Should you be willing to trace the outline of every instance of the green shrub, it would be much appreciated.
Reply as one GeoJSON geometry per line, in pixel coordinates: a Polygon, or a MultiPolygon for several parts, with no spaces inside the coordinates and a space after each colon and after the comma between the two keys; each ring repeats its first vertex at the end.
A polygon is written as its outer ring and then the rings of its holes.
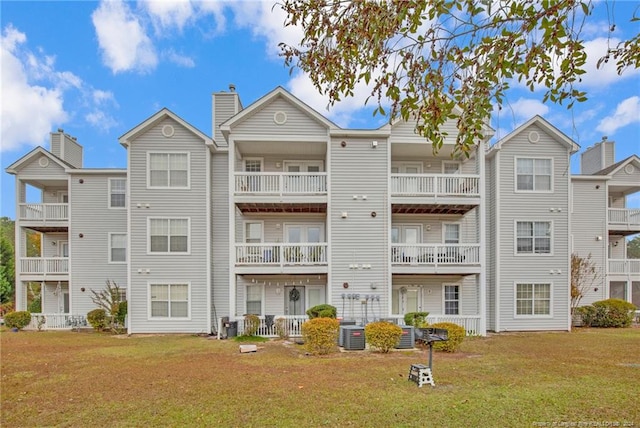
{"type": "Polygon", "coordinates": [[[317,318],[337,318],[337,308],[331,305],[327,304],[321,304],[313,307],[307,310],[306,313],[310,319],[317,318]]]}
{"type": "Polygon", "coordinates": [[[0,316],[4,316],[6,314],[14,311],[14,306],[13,302],[8,302],[0,304],[0,316]]]}
{"type": "Polygon", "coordinates": [[[302,335],[304,342],[304,346],[307,351],[312,354],[327,354],[336,348],[336,343],[338,338],[339,326],[339,320],[331,318],[313,318],[302,324],[302,335]]]}
{"type": "Polygon", "coordinates": [[[16,328],[20,330],[27,326],[31,321],[31,313],[27,311],[18,311],[14,312],[11,312],[5,315],[4,318],[5,325],[10,328],[16,328]]]}
{"type": "Polygon", "coordinates": [[[118,303],[118,307],[116,317],[116,321],[118,325],[123,326],[125,325],[125,323],[127,312],[128,307],[127,306],[127,301],[122,301],[118,303]]]}
{"type": "Polygon", "coordinates": [[[34,298],[34,299],[28,306],[27,310],[31,313],[41,313],[41,296],[38,296],[34,298]]]}
{"type": "Polygon", "coordinates": [[[456,352],[464,339],[466,335],[466,330],[462,327],[456,324],[447,322],[442,322],[429,325],[429,327],[444,329],[448,330],[448,340],[446,341],[434,342],[433,349],[446,352],[456,352]]]}
{"type": "Polygon", "coordinates": [[[610,327],[628,327],[632,324],[636,308],[633,304],[620,299],[609,299],[595,302],[590,306],[585,306],[578,308],[578,313],[581,315],[584,326],[609,328],[610,327]]]}
{"type": "Polygon", "coordinates": [[[405,325],[417,327],[423,327],[426,323],[426,319],[429,313],[427,312],[409,312],[404,315],[404,319],[405,325]]]}
{"type": "Polygon", "coordinates": [[[403,330],[400,326],[386,321],[380,321],[376,322],[370,323],[365,326],[365,337],[370,346],[378,350],[383,353],[388,353],[390,350],[398,345],[401,339],[403,330]]]}
{"type": "Polygon", "coordinates": [[[92,327],[97,331],[101,331],[105,329],[108,325],[107,315],[105,309],[97,308],[87,313],[87,320],[92,327]]]}
{"type": "Polygon", "coordinates": [[[253,314],[249,314],[244,316],[244,329],[243,336],[255,336],[260,326],[260,320],[258,316],[253,314]]]}

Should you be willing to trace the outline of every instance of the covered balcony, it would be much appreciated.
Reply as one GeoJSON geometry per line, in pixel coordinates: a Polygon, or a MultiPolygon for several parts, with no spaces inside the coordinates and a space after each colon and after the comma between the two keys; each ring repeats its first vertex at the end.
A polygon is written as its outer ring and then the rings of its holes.
{"type": "Polygon", "coordinates": [[[480,272],[480,244],[392,244],[391,249],[391,260],[392,268],[394,273],[434,273],[471,274],[480,272]]]}
{"type": "Polygon", "coordinates": [[[640,259],[609,259],[608,264],[608,273],[612,275],[632,275],[640,277],[640,259]]]}
{"type": "Polygon", "coordinates": [[[629,235],[637,233],[640,233],[640,209],[610,208],[608,208],[608,224],[609,234],[618,235],[629,235]]]}
{"type": "Polygon", "coordinates": [[[38,276],[69,275],[69,257],[24,257],[20,259],[20,273],[24,276],[38,276]]]}
{"type": "Polygon", "coordinates": [[[327,258],[327,243],[264,243],[254,244],[244,243],[235,245],[235,264],[239,273],[246,272],[254,272],[255,268],[259,268],[263,273],[276,272],[281,272],[287,269],[308,269],[312,267],[319,272],[326,272],[328,263],[327,258]]]}
{"type": "Polygon", "coordinates": [[[63,231],[67,229],[69,217],[69,203],[19,203],[18,219],[22,226],[41,232],[48,232],[63,231]]]}

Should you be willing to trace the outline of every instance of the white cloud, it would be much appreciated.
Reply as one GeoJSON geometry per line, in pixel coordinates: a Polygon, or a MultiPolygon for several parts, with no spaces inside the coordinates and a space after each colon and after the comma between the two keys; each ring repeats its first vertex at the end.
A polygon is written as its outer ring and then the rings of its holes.
{"type": "Polygon", "coordinates": [[[615,133],[620,128],[635,123],[640,123],[640,96],[633,96],[624,100],[618,104],[614,113],[610,116],[608,116],[601,120],[596,129],[598,131],[611,135],[615,133]]]}
{"type": "Polygon", "coordinates": [[[612,60],[606,63],[602,63],[598,69],[597,64],[598,60],[606,55],[608,49],[617,46],[620,40],[616,38],[606,39],[608,38],[596,38],[596,39],[584,42],[584,46],[587,57],[586,63],[584,68],[586,72],[581,78],[580,84],[589,88],[607,88],[613,83],[619,82],[620,80],[640,76],[640,69],[628,69],[624,71],[622,75],[618,75],[615,62],[612,60]]]}
{"type": "Polygon", "coordinates": [[[34,146],[45,142],[50,131],[55,124],[64,123],[67,119],[68,115],[63,106],[62,90],[58,88],[49,88],[32,84],[25,68],[19,57],[22,53],[21,49],[26,40],[26,35],[10,25],[4,29],[1,41],[0,63],[2,64],[1,85],[3,91],[0,111],[2,143],[0,147],[1,152],[19,149],[23,145],[34,146]]]}
{"type": "Polygon", "coordinates": [[[120,72],[133,70],[144,73],[154,69],[157,65],[158,59],[153,44],[147,35],[138,17],[133,14],[127,4],[119,0],[103,0],[93,13],[92,18],[102,55],[104,64],[111,69],[114,74],[120,72]]]}
{"type": "Polygon", "coordinates": [[[138,3],[142,9],[146,10],[152,19],[157,34],[160,35],[166,30],[170,30],[175,28],[181,31],[185,25],[194,16],[194,12],[190,0],[156,0],[152,1],[141,1],[138,3]]]}
{"type": "Polygon", "coordinates": [[[190,57],[177,53],[172,47],[166,51],[164,51],[162,56],[171,62],[179,66],[187,68],[192,68],[196,65],[194,60],[190,57]]]}

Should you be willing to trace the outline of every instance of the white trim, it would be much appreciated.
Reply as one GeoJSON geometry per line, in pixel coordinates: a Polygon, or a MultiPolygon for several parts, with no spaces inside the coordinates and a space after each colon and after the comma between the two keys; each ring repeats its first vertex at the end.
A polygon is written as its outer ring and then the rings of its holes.
{"type": "MultiPolygon", "coordinates": [[[[390,174],[393,168],[398,168],[398,174],[406,174],[406,167],[417,167],[418,171],[417,174],[422,174],[424,166],[423,162],[408,162],[396,161],[394,162],[390,162],[390,170],[389,168],[390,174]]],[[[388,176],[388,181],[390,178],[388,176]]]]}
{"type": "Polygon", "coordinates": [[[442,244],[446,244],[446,227],[450,225],[454,225],[458,226],[458,240],[455,244],[461,244],[462,242],[461,235],[462,237],[462,227],[460,222],[446,222],[444,221],[440,224],[442,225],[441,232],[441,240],[442,244]]]}
{"type": "Polygon", "coordinates": [[[302,222],[289,222],[285,223],[283,222],[282,232],[283,234],[282,238],[282,242],[295,244],[298,243],[313,243],[308,240],[308,231],[309,227],[319,227],[322,240],[317,243],[326,243],[327,239],[326,240],[325,225],[320,222],[308,222],[310,223],[302,222]],[[290,242],[288,238],[288,229],[293,226],[294,227],[301,227],[301,242],[290,242]],[[302,234],[303,230],[305,234],[304,241],[302,234]]]}
{"type": "MultiPolygon", "coordinates": [[[[501,174],[500,161],[501,155],[498,150],[494,160],[495,164],[495,176],[494,180],[495,184],[495,212],[496,218],[494,223],[495,231],[495,240],[494,244],[495,248],[495,285],[493,283],[495,295],[494,307],[495,317],[495,331],[500,332],[501,316],[501,308],[500,310],[501,300],[500,292],[501,288],[501,248],[500,244],[501,236],[501,229],[502,225],[501,220],[501,190],[500,192],[501,174]]],[[[481,252],[483,247],[481,244],[481,252]]]]}
{"type": "Polygon", "coordinates": [[[282,172],[288,172],[287,167],[291,165],[298,165],[302,168],[300,172],[308,172],[303,170],[303,167],[313,166],[319,166],[319,172],[324,172],[324,160],[298,160],[292,159],[294,160],[282,160],[282,172]]]}
{"type": "MultiPolygon", "coordinates": [[[[252,171],[247,171],[246,168],[246,164],[248,160],[253,161],[260,161],[260,171],[258,172],[264,172],[264,158],[262,157],[243,157],[242,160],[242,172],[254,172],[252,171]]],[[[231,163],[231,158],[230,161],[231,163]]]]}
{"type": "Polygon", "coordinates": [[[65,203],[69,204],[70,203],[69,194],[68,190],[60,190],[62,191],[57,191],[57,199],[59,203],[65,203]],[[67,202],[64,202],[63,199],[66,194],[67,200],[67,202]]]}
{"type": "Polygon", "coordinates": [[[457,172],[454,174],[461,174],[462,172],[462,163],[459,161],[442,161],[441,166],[441,173],[443,174],[447,174],[445,171],[445,165],[448,164],[456,164],[457,166],[457,172]]]}
{"type": "Polygon", "coordinates": [[[147,228],[146,235],[147,243],[147,255],[191,255],[191,217],[170,217],[158,216],[156,217],[147,217],[147,228]],[[187,220],[187,252],[170,251],[170,242],[168,242],[168,247],[166,252],[151,251],[151,245],[150,224],[151,220],[169,220],[169,234],[170,232],[170,220],[187,220]]]}
{"type": "MultiPolygon", "coordinates": [[[[146,152],[146,188],[149,190],[163,189],[170,190],[180,190],[182,191],[191,189],[191,153],[188,151],[171,151],[155,150],[151,150],[146,152]],[[153,154],[164,154],[168,155],[173,154],[181,154],[187,156],[187,186],[171,186],[169,182],[171,181],[169,176],[167,186],[152,186],[151,181],[150,156],[153,154]]],[[[171,171],[170,168],[166,171],[171,171]]]]}
{"type": "MultiPolygon", "coordinates": [[[[554,222],[553,220],[544,219],[514,219],[513,230],[514,241],[513,244],[513,253],[515,257],[550,257],[554,255],[554,246],[555,242],[554,235],[555,235],[554,222]],[[534,252],[528,253],[518,253],[518,233],[517,224],[521,222],[524,223],[550,223],[550,249],[549,253],[538,253],[534,252]]],[[[533,241],[532,244],[536,243],[535,242],[535,235],[532,236],[533,241]]],[[[497,243],[498,245],[501,243],[497,243]]]]}
{"type": "Polygon", "coordinates": [[[191,320],[192,292],[191,282],[189,281],[181,282],[183,281],[156,281],[158,282],[151,281],[147,281],[147,321],[156,321],[179,320],[184,320],[186,321],[191,320]],[[151,285],[164,285],[169,286],[169,290],[168,308],[169,316],[165,317],[152,317],[151,300],[151,294],[150,289],[151,285]],[[171,307],[171,303],[170,286],[172,285],[187,285],[188,289],[187,306],[187,317],[170,317],[171,307]]]}
{"type": "Polygon", "coordinates": [[[260,224],[261,226],[261,230],[260,243],[264,243],[264,235],[265,231],[264,220],[243,220],[242,223],[242,243],[247,243],[247,224],[260,224]]]}
{"type": "Polygon", "coordinates": [[[514,186],[514,193],[537,194],[549,194],[554,193],[554,157],[526,156],[514,156],[513,174],[514,186]],[[518,175],[517,171],[518,167],[518,160],[534,160],[534,169],[533,178],[534,176],[533,188],[532,190],[522,189],[518,189],[518,175]],[[536,190],[535,179],[535,160],[550,160],[550,186],[549,190],[536,190]]]}
{"type": "MultiPolygon", "coordinates": [[[[206,320],[209,331],[209,333],[213,333],[212,315],[213,309],[215,306],[212,299],[212,273],[211,271],[213,262],[212,259],[212,236],[211,227],[212,223],[211,202],[212,193],[211,184],[212,180],[211,173],[211,163],[212,155],[206,145],[203,150],[206,162],[205,163],[205,172],[206,178],[205,182],[206,224],[206,271],[206,291],[207,301],[206,305],[207,311],[206,320]]],[[[215,332],[219,332],[219,327],[217,324],[217,320],[215,320],[216,324],[215,332]]]]}
{"type": "Polygon", "coordinates": [[[260,287],[261,301],[261,305],[260,314],[254,314],[261,316],[265,314],[266,301],[266,288],[264,284],[257,283],[246,282],[244,292],[244,303],[243,301],[244,309],[244,314],[249,314],[247,308],[248,293],[247,288],[253,286],[260,287]]]}
{"type": "Polygon", "coordinates": [[[127,177],[113,177],[108,179],[108,192],[107,196],[108,198],[107,205],[108,209],[122,210],[127,208],[127,177]],[[124,206],[115,206],[115,207],[111,205],[112,199],[111,201],[112,191],[112,182],[115,180],[125,180],[124,202],[124,206]]]}
{"type": "MultiPolygon", "coordinates": [[[[513,286],[513,313],[514,319],[553,319],[554,293],[553,295],[554,290],[553,281],[546,282],[526,281],[514,281],[513,286]],[[517,314],[517,285],[525,285],[528,284],[533,284],[533,294],[535,297],[535,285],[549,285],[549,314],[534,314],[530,315],[524,314],[517,314]]],[[[536,299],[532,298],[532,303],[534,303],[536,299]]],[[[533,306],[531,310],[534,310],[533,306]]]]}
{"type": "MultiPolygon", "coordinates": [[[[448,283],[442,283],[442,315],[461,315],[462,292],[462,288],[460,284],[448,283]],[[458,305],[458,313],[454,314],[447,314],[446,311],[446,291],[445,291],[448,286],[458,287],[458,297],[457,301],[458,305]]],[[[453,301],[455,300],[450,300],[453,301]]]]}
{"type": "Polygon", "coordinates": [[[128,240],[128,237],[126,232],[109,232],[108,235],[108,248],[107,263],[110,264],[127,264],[127,249],[126,245],[128,240]],[[124,235],[125,237],[125,260],[123,261],[113,261],[112,258],[112,236],[114,235],[124,235]]]}

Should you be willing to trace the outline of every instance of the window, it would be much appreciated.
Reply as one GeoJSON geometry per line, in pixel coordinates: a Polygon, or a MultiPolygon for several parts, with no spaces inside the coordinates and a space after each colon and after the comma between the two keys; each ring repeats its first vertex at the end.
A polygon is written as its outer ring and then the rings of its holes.
{"type": "Polygon", "coordinates": [[[127,234],[113,233],[109,235],[110,246],[109,249],[109,262],[114,263],[122,263],[126,262],[126,248],[127,234]]]}
{"type": "Polygon", "coordinates": [[[518,222],[516,227],[517,241],[517,254],[551,254],[551,222],[518,222]]]}
{"type": "Polygon", "coordinates": [[[149,218],[149,252],[154,253],[189,253],[189,218],[170,219],[162,218],[149,218]]]}
{"type": "Polygon", "coordinates": [[[547,283],[521,283],[516,285],[516,315],[523,316],[528,316],[551,315],[551,284],[547,283]]]}
{"type": "Polygon", "coordinates": [[[538,159],[522,158],[520,159],[516,159],[516,188],[520,191],[551,191],[552,175],[552,159],[538,159]]]}
{"type": "Polygon", "coordinates": [[[160,188],[189,188],[189,153],[149,153],[149,164],[148,186],[160,188]]]}
{"type": "Polygon", "coordinates": [[[109,179],[109,208],[125,208],[126,198],[126,179],[122,178],[115,179],[109,179]]]}
{"type": "Polygon", "coordinates": [[[444,310],[446,315],[459,315],[459,285],[444,285],[444,310]]]}
{"type": "Polygon", "coordinates": [[[189,284],[150,284],[149,288],[150,298],[150,318],[189,318],[189,284]]]}
{"type": "Polygon", "coordinates": [[[444,223],[444,244],[456,244],[460,243],[460,224],[450,224],[444,223]]]}
{"type": "Polygon", "coordinates": [[[246,313],[249,314],[262,315],[262,294],[263,294],[261,285],[247,285],[246,290],[246,313]]]}

